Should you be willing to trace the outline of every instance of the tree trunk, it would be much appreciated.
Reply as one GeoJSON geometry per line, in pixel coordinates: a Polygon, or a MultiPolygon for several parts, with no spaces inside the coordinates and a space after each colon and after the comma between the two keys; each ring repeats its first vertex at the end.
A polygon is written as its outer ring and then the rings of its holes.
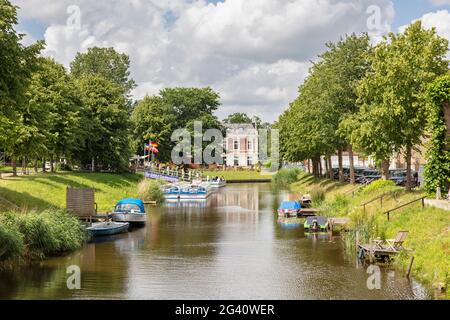
{"type": "Polygon", "coordinates": [[[25,156],[22,160],[22,167],[23,175],[27,175],[27,160],[25,156]]]}
{"type": "Polygon", "coordinates": [[[44,174],[46,171],[46,161],[45,156],[42,160],[42,170],[44,174]]]}
{"type": "Polygon", "coordinates": [[[330,155],[328,158],[328,161],[329,165],[328,165],[330,169],[329,174],[329,178],[332,179],[334,178],[334,174],[332,164],[332,160],[330,155]]]}
{"type": "Polygon", "coordinates": [[[390,166],[390,160],[388,157],[387,159],[383,160],[381,164],[382,168],[382,179],[385,180],[389,180],[390,178],[389,168],[390,166]]]}
{"type": "Polygon", "coordinates": [[[329,173],[330,169],[329,170],[328,156],[326,156],[324,157],[325,169],[326,174],[325,176],[326,178],[329,177],[329,173]]]}
{"type": "Polygon", "coordinates": [[[406,182],[406,189],[408,192],[411,191],[412,187],[411,167],[412,153],[412,148],[411,146],[407,146],[406,151],[406,173],[407,177],[406,182]]]}
{"type": "Polygon", "coordinates": [[[11,157],[11,162],[13,174],[13,177],[16,177],[17,175],[17,166],[16,157],[14,156],[11,157]]]}
{"type": "Polygon", "coordinates": [[[311,161],[312,160],[308,159],[307,164],[308,173],[312,174],[311,173],[311,161]]]}
{"type": "Polygon", "coordinates": [[[323,173],[322,160],[322,159],[320,155],[318,159],[319,171],[319,177],[321,178],[323,177],[323,173]]]}
{"type": "Polygon", "coordinates": [[[54,162],[53,155],[50,159],[50,170],[53,174],[54,172],[54,162]]]}
{"type": "Polygon", "coordinates": [[[342,153],[342,149],[339,149],[338,152],[338,157],[339,173],[339,181],[344,182],[344,178],[343,165],[342,153]]]}
{"type": "Polygon", "coordinates": [[[94,172],[95,172],[95,160],[93,156],[91,164],[91,171],[94,172]]]}
{"type": "Polygon", "coordinates": [[[356,182],[355,176],[354,161],[354,155],[353,150],[351,145],[350,145],[348,150],[349,154],[349,162],[350,178],[350,182],[351,184],[355,184],[356,182]]]}
{"type": "Polygon", "coordinates": [[[34,169],[35,173],[38,173],[38,159],[35,159],[34,162],[34,169]]]}

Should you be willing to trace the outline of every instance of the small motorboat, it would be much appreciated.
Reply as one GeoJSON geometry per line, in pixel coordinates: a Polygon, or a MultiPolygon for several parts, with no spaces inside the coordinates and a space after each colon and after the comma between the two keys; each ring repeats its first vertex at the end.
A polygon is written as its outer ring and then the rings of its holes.
{"type": "Polygon", "coordinates": [[[143,201],[139,199],[130,198],[126,199],[123,199],[118,202],[115,207],[112,213],[112,217],[115,222],[128,222],[131,226],[140,225],[145,225],[147,218],[143,201]]]}
{"type": "Polygon", "coordinates": [[[193,184],[189,186],[182,187],[180,193],[179,199],[182,200],[206,200],[211,194],[211,186],[207,183],[201,183],[199,184],[193,184]]]}
{"type": "Polygon", "coordinates": [[[304,226],[305,230],[307,230],[311,232],[326,232],[328,229],[329,222],[327,217],[315,216],[311,216],[313,217],[307,217],[306,222],[305,220],[304,226]]]}
{"type": "Polygon", "coordinates": [[[218,188],[225,187],[226,185],[226,180],[222,178],[218,177],[216,177],[209,181],[211,188],[218,188]]]}
{"type": "Polygon", "coordinates": [[[127,232],[129,227],[129,223],[128,222],[124,223],[120,222],[112,222],[108,221],[110,222],[102,222],[92,223],[92,225],[86,229],[90,235],[92,237],[107,236],[114,235],[122,233],[127,232]]]}
{"type": "Polygon", "coordinates": [[[163,187],[164,196],[166,200],[177,200],[180,198],[181,188],[180,186],[176,185],[169,185],[163,187]]]}
{"type": "Polygon", "coordinates": [[[312,199],[311,195],[307,194],[306,194],[304,195],[303,195],[300,201],[302,208],[310,208],[312,205],[312,199]]]}
{"type": "Polygon", "coordinates": [[[296,217],[300,214],[301,206],[299,202],[295,201],[285,201],[283,202],[282,202],[278,210],[278,216],[281,217],[285,217],[287,218],[292,217],[296,217]]]}

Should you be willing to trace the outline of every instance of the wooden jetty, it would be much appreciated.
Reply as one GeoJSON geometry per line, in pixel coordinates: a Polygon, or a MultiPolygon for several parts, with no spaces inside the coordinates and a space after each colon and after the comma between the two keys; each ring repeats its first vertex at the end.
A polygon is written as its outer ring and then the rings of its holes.
{"type": "Polygon", "coordinates": [[[301,216],[305,217],[312,216],[317,216],[320,211],[318,209],[310,208],[302,208],[300,211],[301,216]]]}
{"type": "Polygon", "coordinates": [[[95,190],[90,188],[74,188],[68,187],[66,193],[66,207],[67,211],[71,213],[81,220],[90,221],[90,222],[97,221],[104,221],[109,219],[113,216],[110,214],[97,212],[97,205],[95,202],[95,190]]]}
{"type": "Polygon", "coordinates": [[[369,244],[358,244],[358,254],[360,258],[364,258],[372,261],[375,260],[386,259],[386,258],[390,259],[393,255],[394,256],[403,251],[408,251],[408,249],[404,248],[403,244],[406,239],[409,232],[407,231],[399,231],[395,239],[389,240],[374,240],[369,244]]]}
{"type": "Polygon", "coordinates": [[[329,218],[328,220],[329,224],[329,228],[331,232],[337,227],[345,228],[350,221],[350,218],[340,217],[336,217],[338,218],[329,218]]]}

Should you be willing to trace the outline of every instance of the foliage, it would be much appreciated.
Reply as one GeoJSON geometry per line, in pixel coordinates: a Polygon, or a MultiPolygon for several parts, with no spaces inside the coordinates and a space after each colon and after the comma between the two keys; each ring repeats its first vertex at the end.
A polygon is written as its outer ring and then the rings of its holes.
{"type": "Polygon", "coordinates": [[[161,188],[162,182],[157,180],[144,179],[139,183],[138,188],[138,192],[139,198],[143,200],[144,201],[155,201],[159,204],[164,202],[164,194],[161,188]]]}
{"type": "Polygon", "coordinates": [[[224,119],[223,122],[223,123],[228,124],[241,124],[245,123],[249,124],[252,123],[252,119],[246,114],[237,112],[239,113],[235,113],[231,114],[224,119]]]}
{"type": "Polygon", "coordinates": [[[127,170],[130,155],[128,131],[129,125],[127,106],[121,87],[114,83],[98,75],[85,75],[75,81],[81,95],[81,99],[83,106],[83,117],[90,120],[84,126],[84,130],[86,134],[85,147],[80,156],[82,165],[88,165],[94,160],[97,165],[101,165],[104,170],[123,171],[127,170]]]}
{"type": "Polygon", "coordinates": [[[73,216],[62,210],[50,210],[39,213],[23,213],[9,212],[0,214],[0,247],[6,247],[9,249],[2,255],[0,255],[0,261],[9,261],[13,260],[20,261],[40,260],[47,257],[77,250],[81,248],[85,241],[86,233],[80,222],[73,216]]]}
{"type": "Polygon", "coordinates": [[[326,194],[325,190],[321,187],[314,187],[310,190],[310,194],[312,199],[313,204],[318,206],[319,205],[325,200],[325,196],[326,194]]]}
{"type": "Polygon", "coordinates": [[[78,53],[72,62],[70,67],[72,75],[76,78],[78,78],[89,75],[98,75],[108,80],[121,87],[124,95],[128,96],[131,90],[135,88],[136,85],[134,80],[130,76],[130,58],[125,54],[119,53],[112,48],[106,48],[92,47],[85,53],[78,53]]]}
{"type": "MultiPolygon", "coordinates": [[[[175,144],[171,140],[171,136],[174,130],[179,129],[187,129],[192,135],[194,128],[194,122],[198,121],[202,122],[202,128],[203,132],[209,129],[216,129],[223,130],[217,117],[213,114],[220,104],[219,99],[219,94],[208,88],[169,88],[161,90],[159,96],[147,96],[138,103],[132,113],[132,118],[133,131],[132,135],[134,151],[139,154],[143,154],[144,143],[154,139],[159,145],[159,153],[156,158],[161,161],[171,161],[171,152],[175,144]]],[[[203,147],[210,143],[204,142],[203,147]]]]}
{"type": "Polygon", "coordinates": [[[437,36],[435,29],[427,30],[423,29],[420,20],[409,26],[403,33],[397,34],[391,33],[379,44],[375,47],[374,54],[370,56],[371,64],[371,69],[360,83],[358,89],[358,101],[361,106],[360,111],[345,121],[343,125],[347,130],[350,141],[354,146],[368,154],[373,155],[376,160],[386,160],[395,152],[406,151],[407,157],[407,171],[411,170],[410,154],[413,147],[420,144],[424,134],[427,115],[426,91],[427,85],[438,76],[448,72],[448,62],[445,58],[448,48],[448,40],[437,36]]]}
{"type": "Polygon", "coordinates": [[[281,188],[285,188],[289,187],[289,185],[297,181],[299,175],[301,171],[297,168],[285,168],[278,171],[273,178],[273,184],[278,187],[281,188]]]}
{"type": "Polygon", "coordinates": [[[388,180],[377,180],[370,183],[370,184],[362,188],[361,193],[368,194],[372,193],[381,189],[391,188],[396,187],[396,185],[394,181],[388,180]]]}
{"type": "Polygon", "coordinates": [[[446,75],[439,78],[429,86],[430,109],[430,125],[431,137],[430,146],[427,153],[428,160],[425,169],[425,187],[428,193],[435,193],[438,186],[443,190],[450,187],[450,141],[447,135],[450,129],[446,127],[443,108],[450,103],[450,75],[446,75]]]}

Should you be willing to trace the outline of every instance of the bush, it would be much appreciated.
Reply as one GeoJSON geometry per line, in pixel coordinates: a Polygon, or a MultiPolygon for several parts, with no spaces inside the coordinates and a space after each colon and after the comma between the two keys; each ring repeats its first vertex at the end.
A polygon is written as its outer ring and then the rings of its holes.
{"type": "Polygon", "coordinates": [[[325,199],[326,193],[324,189],[320,187],[315,187],[310,190],[310,194],[313,202],[316,206],[321,204],[325,199]]]}
{"type": "Polygon", "coordinates": [[[396,185],[394,181],[388,180],[376,180],[363,188],[361,191],[363,193],[371,193],[377,191],[381,189],[395,189],[396,187],[396,185]]]}
{"type": "Polygon", "coordinates": [[[62,210],[48,210],[41,213],[23,213],[9,212],[5,213],[0,216],[0,261],[4,262],[12,260],[39,260],[51,256],[80,249],[84,243],[86,238],[86,231],[77,218],[62,210]]]}
{"type": "Polygon", "coordinates": [[[145,179],[139,183],[138,188],[138,192],[139,198],[143,200],[144,201],[155,201],[158,203],[162,203],[164,200],[164,193],[161,188],[162,183],[161,181],[145,179]]]}
{"type": "Polygon", "coordinates": [[[18,231],[19,230],[12,229],[5,225],[0,224],[0,262],[13,261],[21,258],[23,254],[25,249],[24,242],[22,236],[18,231]]]}
{"type": "Polygon", "coordinates": [[[291,168],[287,169],[282,169],[277,172],[273,179],[273,182],[275,186],[283,188],[289,187],[289,185],[297,181],[298,181],[298,177],[301,171],[297,168],[291,168]]]}

